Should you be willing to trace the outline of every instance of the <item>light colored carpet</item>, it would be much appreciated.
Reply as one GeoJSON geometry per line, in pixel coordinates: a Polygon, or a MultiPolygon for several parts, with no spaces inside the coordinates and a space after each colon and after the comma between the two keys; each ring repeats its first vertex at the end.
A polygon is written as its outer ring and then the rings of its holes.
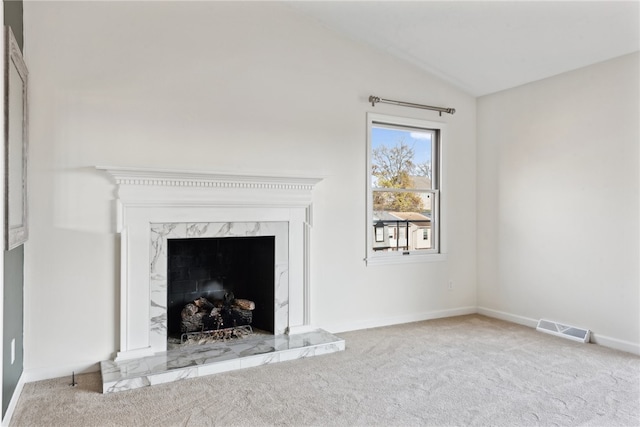
{"type": "Polygon", "coordinates": [[[321,425],[403,426],[418,425],[530,426],[575,425],[608,426],[640,426],[640,357],[591,344],[581,344],[537,332],[533,329],[477,315],[472,315],[339,334],[346,339],[347,351],[107,395],[100,394],[100,373],[77,375],[78,387],[69,387],[70,377],[26,384],[12,419],[11,426],[96,426],[321,425]]]}

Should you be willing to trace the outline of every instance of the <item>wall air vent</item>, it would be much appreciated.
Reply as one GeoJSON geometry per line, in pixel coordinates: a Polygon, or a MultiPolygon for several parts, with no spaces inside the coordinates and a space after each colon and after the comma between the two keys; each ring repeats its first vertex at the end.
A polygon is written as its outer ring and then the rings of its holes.
{"type": "Polygon", "coordinates": [[[536,328],[539,331],[553,335],[584,343],[589,342],[590,335],[590,331],[587,329],[564,325],[556,322],[540,319],[536,328]]]}

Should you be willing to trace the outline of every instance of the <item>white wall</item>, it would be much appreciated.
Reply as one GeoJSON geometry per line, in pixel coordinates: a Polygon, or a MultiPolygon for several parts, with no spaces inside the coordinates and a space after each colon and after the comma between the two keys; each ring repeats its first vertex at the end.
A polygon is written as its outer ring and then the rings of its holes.
{"type": "Polygon", "coordinates": [[[409,65],[344,38],[300,16],[280,3],[186,2],[24,2],[27,59],[31,74],[30,239],[26,246],[25,368],[31,379],[68,374],[83,367],[95,370],[97,361],[111,358],[118,349],[118,241],[113,229],[113,186],[93,165],[138,166],[201,170],[298,173],[327,176],[315,192],[312,255],[312,322],[336,331],[476,310],[475,231],[475,99],[409,65]],[[366,111],[448,122],[446,173],[449,194],[442,195],[446,201],[448,261],[418,265],[365,267],[365,166],[366,111]],[[378,104],[374,109],[366,102],[369,94],[457,108],[454,116],[378,104]],[[453,280],[454,291],[447,291],[447,281],[453,280]]]}
{"type": "Polygon", "coordinates": [[[526,323],[545,318],[591,329],[597,342],[640,353],[639,218],[639,54],[634,54],[478,99],[478,223],[478,304],[482,312],[526,323]]]}

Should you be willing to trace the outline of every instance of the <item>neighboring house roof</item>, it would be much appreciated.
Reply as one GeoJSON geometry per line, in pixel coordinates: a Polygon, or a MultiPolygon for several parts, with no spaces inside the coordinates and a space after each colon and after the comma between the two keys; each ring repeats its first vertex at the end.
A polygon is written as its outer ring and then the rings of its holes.
{"type": "MultiPolygon", "coordinates": [[[[391,215],[396,217],[402,220],[413,221],[430,221],[432,220],[428,217],[419,213],[413,212],[389,212],[391,215]]],[[[420,223],[415,225],[425,224],[424,222],[420,222],[420,223]]]]}
{"type": "Polygon", "coordinates": [[[373,218],[374,222],[382,220],[383,221],[396,221],[402,218],[400,218],[391,214],[390,212],[386,211],[374,211],[373,214],[373,218]]]}
{"type": "Polygon", "coordinates": [[[423,215],[416,212],[388,212],[392,215],[404,221],[409,221],[413,225],[417,227],[428,227],[431,223],[431,218],[423,215]]]}

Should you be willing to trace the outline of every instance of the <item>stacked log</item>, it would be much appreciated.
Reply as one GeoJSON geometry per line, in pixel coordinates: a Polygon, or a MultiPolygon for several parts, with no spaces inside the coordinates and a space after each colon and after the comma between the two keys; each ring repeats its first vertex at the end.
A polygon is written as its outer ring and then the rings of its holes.
{"type": "Polygon", "coordinates": [[[246,310],[235,307],[232,307],[230,311],[232,326],[239,326],[250,325],[252,322],[252,310],[246,310]]]}
{"type": "Polygon", "coordinates": [[[201,331],[203,322],[202,318],[208,314],[204,311],[200,311],[198,306],[192,303],[188,303],[183,309],[181,313],[182,321],[181,325],[183,332],[190,332],[201,331]]]}
{"type": "Polygon", "coordinates": [[[207,312],[214,308],[214,305],[205,298],[201,297],[193,301],[193,303],[202,311],[207,312]]]}
{"type": "Polygon", "coordinates": [[[213,330],[222,329],[226,327],[224,323],[224,318],[222,315],[222,309],[218,307],[214,307],[211,311],[208,316],[205,316],[202,320],[203,323],[202,328],[204,330],[213,330]]]}
{"type": "Polygon", "coordinates": [[[244,299],[235,299],[232,304],[233,306],[238,308],[242,310],[254,310],[255,308],[255,303],[252,301],[244,299]]]}
{"type": "Polygon", "coordinates": [[[232,293],[225,294],[225,299],[221,301],[216,301],[212,303],[203,297],[199,298],[188,304],[184,307],[181,313],[182,319],[182,332],[192,332],[221,329],[249,325],[252,323],[252,312],[255,308],[255,302],[244,299],[235,299],[232,293]]]}

